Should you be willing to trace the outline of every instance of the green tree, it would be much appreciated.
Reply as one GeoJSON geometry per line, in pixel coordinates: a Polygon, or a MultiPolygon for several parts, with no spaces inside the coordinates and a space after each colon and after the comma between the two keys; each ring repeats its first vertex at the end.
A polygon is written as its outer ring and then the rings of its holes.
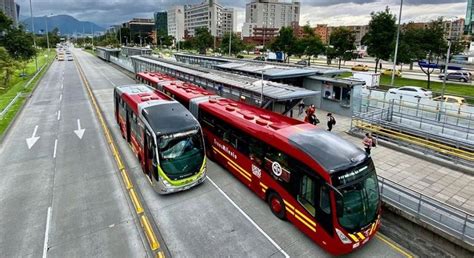
{"type": "Polygon", "coordinates": [[[33,45],[33,38],[32,34],[25,32],[23,27],[19,26],[18,28],[14,27],[10,27],[6,32],[5,35],[0,43],[0,45],[4,46],[8,51],[11,57],[17,60],[24,61],[31,59],[37,53],[33,45]]]}
{"type": "Polygon", "coordinates": [[[378,64],[380,60],[388,60],[392,54],[394,50],[394,42],[396,34],[397,28],[395,24],[396,20],[396,16],[390,13],[390,10],[387,6],[386,9],[383,11],[375,13],[373,11],[371,14],[371,20],[369,23],[369,30],[367,34],[363,37],[362,43],[367,46],[367,53],[375,58],[376,63],[375,68],[375,72],[377,72],[378,64]]]}
{"type": "MultiPolygon", "coordinates": [[[[432,21],[428,27],[419,31],[419,34],[413,36],[417,41],[418,49],[417,56],[419,61],[425,59],[426,63],[433,64],[439,64],[440,58],[444,57],[447,50],[447,43],[444,37],[444,26],[442,18],[432,21]]],[[[434,72],[435,68],[434,66],[428,67],[424,66],[420,61],[419,65],[421,69],[427,76],[427,88],[430,89],[431,79],[431,74],[434,72]]]]}
{"type": "Polygon", "coordinates": [[[274,39],[270,45],[270,49],[273,51],[283,51],[287,56],[287,60],[289,61],[290,56],[298,52],[298,51],[295,47],[296,37],[294,36],[293,29],[290,27],[282,27],[279,32],[279,35],[274,39]]]}
{"type": "Polygon", "coordinates": [[[20,66],[19,62],[10,56],[8,52],[4,47],[0,47],[0,78],[2,85],[3,88],[8,88],[8,85],[10,81],[11,77],[18,68],[20,66]]]}
{"type": "Polygon", "coordinates": [[[325,48],[320,38],[316,35],[314,31],[309,25],[305,25],[304,27],[303,25],[303,33],[302,37],[297,39],[296,44],[296,50],[297,54],[306,55],[308,59],[308,65],[312,64],[311,63],[311,58],[312,56],[316,57],[320,54],[324,53],[325,49],[325,48]]]}
{"type": "Polygon", "coordinates": [[[239,37],[234,33],[232,33],[232,37],[230,40],[230,33],[225,33],[222,39],[221,46],[220,44],[220,49],[221,53],[226,54],[230,53],[229,52],[229,39],[231,42],[231,54],[236,55],[245,49],[243,42],[240,37],[239,37]]]}
{"type": "Polygon", "coordinates": [[[195,28],[195,35],[193,40],[194,44],[193,44],[195,48],[199,51],[200,54],[206,54],[208,48],[212,47],[213,45],[214,38],[211,34],[207,28],[203,27],[199,28],[195,28]]]}
{"type": "Polygon", "coordinates": [[[13,23],[11,19],[5,15],[1,10],[0,13],[0,37],[2,37],[5,31],[11,27],[13,23]]]}
{"type": "Polygon", "coordinates": [[[331,33],[330,38],[330,49],[328,54],[331,58],[338,58],[339,68],[340,70],[341,66],[341,60],[347,60],[352,57],[352,52],[355,48],[355,37],[352,31],[346,28],[342,27],[338,27],[331,33]]]}

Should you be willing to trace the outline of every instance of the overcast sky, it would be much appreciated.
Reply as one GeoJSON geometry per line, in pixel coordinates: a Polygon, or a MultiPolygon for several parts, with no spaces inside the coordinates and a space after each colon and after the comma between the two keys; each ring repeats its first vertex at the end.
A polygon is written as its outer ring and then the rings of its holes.
{"type": "MultiPolygon", "coordinates": [[[[105,26],[121,23],[134,17],[152,17],[154,11],[165,10],[171,6],[179,4],[195,4],[203,1],[199,0],[114,0],[32,0],[34,15],[38,16],[54,14],[68,14],[80,20],[89,21],[105,26]]],[[[360,25],[367,24],[370,19],[370,12],[383,10],[388,5],[393,12],[398,14],[400,0],[354,0],[350,1],[338,0],[301,0],[302,10],[299,24],[303,25],[308,22],[312,25],[318,24],[341,25],[360,25]]],[[[422,21],[431,20],[441,16],[449,18],[460,17],[465,17],[467,0],[405,0],[402,17],[402,21],[422,21]]],[[[239,32],[245,19],[245,4],[251,0],[218,0],[223,6],[236,8],[236,28],[239,32]]],[[[21,7],[21,15],[29,16],[29,0],[15,0],[21,7]]]]}

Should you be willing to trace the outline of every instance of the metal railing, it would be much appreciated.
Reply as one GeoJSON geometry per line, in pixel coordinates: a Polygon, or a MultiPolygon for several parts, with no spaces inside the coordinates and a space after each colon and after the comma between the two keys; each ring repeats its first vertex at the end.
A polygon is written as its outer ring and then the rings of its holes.
{"type": "Polygon", "coordinates": [[[425,195],[405,187],[385,178],[378,176],[379,180],[379,187],[382,198],[382,200],[388,204],[409,214],[415,218],[424,222],[436,228],[457,239],[470,245],[474,245],[474,215],[466,212],[442,202],[436,200],[425,195]]]}
{"type": "Polygon", "coordinates": [[[386,120],[390,115],[390,110],[378,110],[367,113],[356,114],[352,117],[351,124],[351,132],[356,133],[360,131],[367,131],[371,132],[378,138],[395,144],[399,146],[404,146],[413,150],[417,150],[425,154],[429,154],[433,156],[439,157],[457,164],[461,164],[468,168],[474,167],[474,146],[466,141],[460,141],[456,139],[450,139],[424,131],[415,129],[408,129],[395,123],[386,120]]]}

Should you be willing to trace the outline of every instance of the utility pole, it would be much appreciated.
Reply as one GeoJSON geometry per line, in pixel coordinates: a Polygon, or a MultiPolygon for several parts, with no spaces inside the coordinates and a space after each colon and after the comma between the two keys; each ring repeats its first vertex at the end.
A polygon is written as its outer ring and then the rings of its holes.
{"type": "Polygon", "coordinates": [[[230,32],[229,43],[229,56],[231,56],[231,52],[232,44],[231,46],[232,42],[232,34],[234,33],[230,32]]]}
{"type": "Polygon", "coordinates": [[[30,8],[30,13],[32,26],[33,36],[33,40],[35,51],[35,63],[36,71],[38,71],[38,63],[36,51],[37,50],[36,39],[36,34],[34,26],[34,22],[33,13],[32,4],[31,0],[29,0],[30,8]]]}
{"type": "Polygon", "coordinates": [[[120,26],[119,31],[120,45],[121,47],[122,45],[122,36],[121,31],[122,31],[120,26]]]}
{"type": "Polygon", "coordinates": [[[94,48],[94,33],[92,23],[89,25],[91,26],[92,40],[92,48],[94,48]]]}
{"type": "Polygon", "coordinates": [[[396,69],[397,57],[398,53],[399,39],[401,23],[401,19],[403,3],[403,0],[401,0],[398,21],[397,33],[395,51],[394,56],[392,73],[391,80],[391,86],[393,86],[394,82],[395,75],[396,69]]]}

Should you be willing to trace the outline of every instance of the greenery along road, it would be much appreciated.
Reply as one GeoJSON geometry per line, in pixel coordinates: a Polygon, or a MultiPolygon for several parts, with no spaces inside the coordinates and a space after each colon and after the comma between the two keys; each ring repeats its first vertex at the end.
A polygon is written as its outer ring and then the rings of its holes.
{"type": "MultiPolygon", "coordinates": [[[[4,109],[10,102],[19,93],[27,93],[22,95],[2,118],[0,118],[0,137],[4,132],[9,125],[26,100],[25,95],[33,90],[39,80],[47,69],[47,65],[43,70],[35,79],[29,86],[28,88],[24,88],[27,82],[33,77],[36,68],[34,58],[27,63],[24,69],[17,69],[14,74],[7,87],[3,87],[0,91],[0,111],[3,111],[4,109]],[[27,76],[23,78],[19,75],[24,72],[27,76]]],[[[42,51],[38,51],[38,68],[42,67],[45,64],[49,61],[51,62],[54,60],[55,50],[53,49],[48,59],[46,56],[47,50],[42,51]]]]}

